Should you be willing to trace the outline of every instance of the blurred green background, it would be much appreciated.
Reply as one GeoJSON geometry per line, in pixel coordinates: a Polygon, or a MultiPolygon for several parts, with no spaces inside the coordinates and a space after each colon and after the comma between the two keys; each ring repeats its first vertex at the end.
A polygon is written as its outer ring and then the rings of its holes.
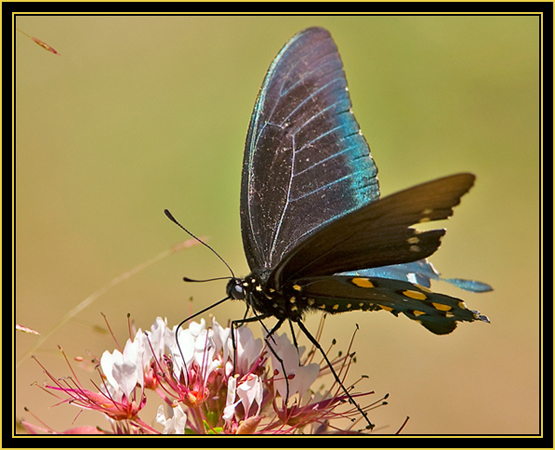
{"type": "MultiPolygon", "coordinates": [[[[383,195],[426,181],[464,170],[477,174],[477,184],[457,208],[441,250],[430,259],[445,276],[476,279],[490,283],[496,290],[487,294],[466,293],[439,282],[434,289],[464,298],[468,306],[490,316],[492,324],[462,324],[451,336],[435,336],[413,322],[384,313],[350,313],[328,318],[322,343],[325,348],[337,337],[337,349],[346,350],[356,322],[360,327],[354,346],[359,359],[348,376],[352,383],[362,374],[370,376],[356,388],[390,394],[389,405],[369,414],[379,433],[394,433],[408,414],[407,434],[525,434],[539,431],[539,71],[538,17],[307,17],[107,17],[19,16],[16,27],[54,47],[61,55],[50,54],[20,33],[15,34],[16,104],[16,322],[44,333],[74,306],[115,278],[187,237],[161,212],[167,207],[190,230],[206,238],[240,276],[249,273],[242,249],[239,218],[239,194],[243,146],[252,107],[269,63],[291,36],[307,26],[327,26],[336,41],[344,63],[355,112],[379,168],[383,195]]],[[[181,276],[204,278],[229,275],[224,266],[206,249],[199,246],[174,254],[114,288],[61,328],[34,353],[58,378],[70,374],[56,347],[59,343],[71,358],[115,349],[112,338],[94,328],[105,324],[99,312],[105,313],[121,344],[128,337],[126,312],[145,330],[161,315],[173,324],[225,296],[225,281],[194,285],[182,283],[181,276]]],[[[47,379],[35,362],[27,358],[17,370],[16,415],[27,418],[25,405],[59,432],[74,425],[108,424],[94,414],[84,413],[72,424],[78,409],[65,405],[47,409],[56,400],[30,383],[47,379]]],[[[244,304],[230,301],[212,312],[221,324],[243,316],[244,304]]],[[[37,336],[17,334],[16,351],[18,361],[37,340],[37,336]]],[[[91,370],[78,372],[85,386],[99,377],[91,370]]],[[[307,327],[315,332],[320,315],[306,318],[307,327]]]]}

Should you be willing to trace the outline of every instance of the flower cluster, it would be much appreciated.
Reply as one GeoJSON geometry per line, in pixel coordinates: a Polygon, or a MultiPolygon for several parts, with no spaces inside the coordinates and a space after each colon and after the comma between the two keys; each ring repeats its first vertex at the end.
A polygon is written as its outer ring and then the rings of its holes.
{"type": "MultiPolygon", "coordinates": [[[[235,329],[235,339],[231,339],[231,329],[222,327],[214,318],[210,328],[204,321],[192,322],[187,329],[168,328],[167,321],[158,317],[148,333],[138,330],[133,339],[127,341],[122,351],[105,352],[100,359],[101,381],[93,390],[85,389],[76,376],[57,379],[43,367],[52,382],[45,388],[61,396],[61,402],[102,413],[111,422],[109,429],[82,427],[67,430],[63,433],[101,434],[275,434],[341,432],[351,432],[361,415],[335,380],[330,389],[313,391],[309,389],[319,377],[330,372],[326,363],[323,367],[311,361],[315,353],[292,344],[285,334],[271,336],[268,343],[255,338],[248,326],[235,329]],[[147,392],[154,392],[161,401],[156,418],[146,421],[140,415],[147,401],[147,392]],[[347,429],[340,428],[335,419],[349,419],[347,429]]],[[[344,378],[351,363],[351,355],[339,356],[331,361],[337,373],[344,378]]],[[[28,431],[34,433],[54,433],[51,429],[22,422],[28,431]]],[[[359,398],[369,394],[355,394],[359,398]]]]}

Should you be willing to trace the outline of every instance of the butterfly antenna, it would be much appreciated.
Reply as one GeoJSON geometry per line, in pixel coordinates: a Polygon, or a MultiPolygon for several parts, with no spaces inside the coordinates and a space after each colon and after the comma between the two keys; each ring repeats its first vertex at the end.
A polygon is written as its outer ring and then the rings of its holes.
{"type": "MultiPolygon", "coordinates": [[[[225,260],[209,245],[196,236],[179,223],[169,211],[168,209],[164,209],[164,212],[167,217],[189,235],[207,248],[218,257],[229,270],[233,278],[235,278],[234,272],[225,260]]],[[[185,281],[206,281],[204,280],[197,280],[185,279],[185,281]]]]}
{"type": "Polygon", "coordinates": [[[195,283],[208,282],[222,280],[226,280],[230,278],[228,277],[219,277],[207,279],[197,280],[199,279],[194,279],[187,277],[183,277],[183,280],[186,282],[197,282],[195,283]]]}
{"type": "Polygon", "coordinates": [[[222,303],[230,299],[230,297],[225,297],[225,298],[194,314],[185,319],[181,322],[179,324],[176,328],[175,334],[175,338],[185,369],[184,373],[187,385],[189,383],[189,378],[186,359],[185,358],[178,338],[180,330],[185,323],[202,314],[208,311],[222,303]]]}

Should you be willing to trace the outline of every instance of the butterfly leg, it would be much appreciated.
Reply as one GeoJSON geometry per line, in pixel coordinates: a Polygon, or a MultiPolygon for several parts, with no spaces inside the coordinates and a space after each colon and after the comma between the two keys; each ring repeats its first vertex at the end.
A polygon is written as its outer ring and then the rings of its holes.
{"type": "Polygon", "coordinates": [[[245,315],[243,319],[231,321],[231,333],[233,352],[233,373],[236,373],[237,348],[236,343],[236,336],[235,332],[243,324],[252,322],[256,321],[260,321],[261,324],[263,319],[268,317],[268,315],[264,315],[256,316],[249,318],[246,317],[249,311],[248,305],[246,310],[245,315]]]}
{"type": "MultiPolygon", "coordinates": [[[[243,324],[255,321],[259,321],[262,326],[266,332],[267,336],[269,336],[270,332],[262,320],[263,319],[272,316],[266,315],[262,315],[256,316],[252,318],[246,319],[250,309],[248,305],[243,319],[234,321],[231,322],[231,327],[232,331],[231,335],[232,339],[232,345],[234,353],[233,358],[234,356],[233,365],[233,372],[236,373],[236,347],[235,334],[234,330],[243,324]]],[[[272,336],[272,340],[275,342],[272,336]]]]}
{"type": "MultiPolygon", "coordinates": [[[[272,329],[268,332],[265,326],[263,325],[267,332],[265,340],[269,349],[280,364],[283,375],[285,380],[286,386],[286,396],[284,400],[284,404],[286,407],[288,401],[290,392],[289,387],[289,380],[284,364],[283,360],[281,358],[273,348],[268,340],[271,339],[275,345],[275,341],[273,338],[273,334],[280,328],[283,323],[285,319],[280,319],[272,329]]],[[[296,342],[294,335],[293,334],[293,339],[295,343],[296,348],[298,348],[296,342]]]]}
{"type": "Polygon", "coordinates": [[[290,327],[291,334],[293,343],[295,347],[297,350],[297,354],[299,358],[299,363],[300,365],[300,360],[299,349],[295,334],[293,327],[293,322],[290,320],[288,320],[290,327]]]}
{"type": "Polygon", "coordinates": [[[344,385],[335,371],[325,352],[322,348],[318,342],[311,334],[300,320],[296,322],[301,330],[311,342],[321,353],[336,381],[341,387],[347,396],[351,404],[357,408],[357,409],[362,415],[368,424],[366,428],[372,430],[375,425],[371,423],[367,416],[367,415],[354,399],[344,385]]]}
{"type": "Polygon", "coordinates": [[[286,406],[289,396],[289,382],[283,360],[272,346],[270,340],[276,345],[273,335],[282,325],[285,319],[280,319],[272,329],[268,330],[262,320],[269,317],[274,317],[268,313],[260,315],[240,320],[231,321],[232,337],[232,344],[234,351],[234,374],[236,368],[235,364],[236,358],[236,343],[234,330],[244,323],[259,321],[266,332],[266,336],[265,339],[267,346],[276,359],[279,363],[286,383],[286,397],[283,402],[286,406]]]}

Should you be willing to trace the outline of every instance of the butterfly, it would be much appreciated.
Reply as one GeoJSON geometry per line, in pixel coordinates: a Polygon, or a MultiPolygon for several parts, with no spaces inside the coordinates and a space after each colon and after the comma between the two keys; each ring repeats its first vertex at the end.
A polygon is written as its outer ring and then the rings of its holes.
{"type": "MultiPolygon", "coordinates": [[[[233,277],[226,286],[229,298],[245,300],[258,319],[273,317],[279,320],[274,332],[286,320],[302,325],[303,316],[311,309],[333,314],[356,310],[369,311],[383,310],[415,320],[435,334],[448,334],[454,330],[458,322],[489,321],[487,317],[467,308],[462,300],[429,291],[430,279],[440,279],[439,275],[426,259],[439,248],[444,229],[422,231],[412,228],[414,224],[445,219],[451,216],[460,199],[473,185],[476,176],[469,173],[461,173],[441,178],[380,198],[377,170],[368,145],[353,114],[342,62],[332,37],[326,29],[315,27],[298,32],[280,51],[269,68],[257,98],[248,131],[243,162],[241,193],[241,224],[244,249],[251,272],[245,279],[233,277]]],[[[479,292],[492,290],[487,284],[469,280],[447,279],[451,283],[468,290],[479,292]]]]}
{"type": "MultiPolygon", "coordinates": [[[[352,404],[361,412],[371,428],[372,424],[341,382],[322,348],[302,322],[308,311],[321,311],[332,314],[354,311],[387,311],[397,316],[401,314],[421,324],[435,334],[448,334],[454,330],[458,322],[489,321],[487,317],[466,307],[462,300],[430,291],[430,281],[442,279],[426,259],[439,248],[444,229],[420,231],[411,226],[419,223],[447,219],[476,180],[473,174],[461,173],[433,180],[381,198],[375,165],[368,145],[353,114],[343,66],[336,46],[329,32],[325,28],[313,27],[299,32],[283,47],[269,67],[256,101],[248,130],[243,160],[240,208],[243,245],[251,273],[244,278],[232,277],[226,287],[227,297],[216,304],[229,299],[244,300],[255,316],[234,321],[235,326],[274,317],[278,321],[267,333],[267,342],[285,321],[296,324],[321,353],[352,404]]],[[[490,285],[472,280],[443,279],[464,289],[479,292],[491,290],[490,285]]]]}

